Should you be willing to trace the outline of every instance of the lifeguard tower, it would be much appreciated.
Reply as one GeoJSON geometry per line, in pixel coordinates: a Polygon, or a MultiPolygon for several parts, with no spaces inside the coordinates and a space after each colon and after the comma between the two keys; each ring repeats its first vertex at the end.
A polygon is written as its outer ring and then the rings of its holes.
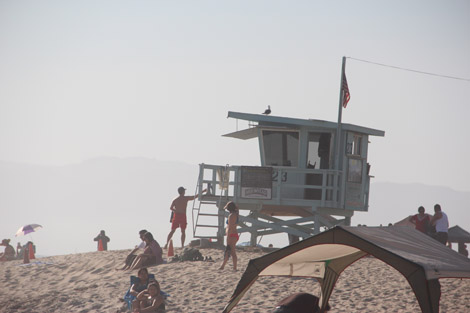
{"type": "Polygon", "coordinates": [[[246,140],[258,138],[261,166],[244,166],[200,164],[197,192],[201,196],[193,208],[193,237],[198,238],[213,238],[222,244],[225,230],[225,218],[228,214],[223,209],[227,201],[235,201],[240,211],[238,233],[251,233],[250,245],[255,246],[258,237],[278,233],[288,233],[290,242],[307,237],[339,224],[350,225],[354,211],[368,211],[368,206],[370,179],[370,165],[367,160],[369,136],[384,136],[385,132],[356,125],[309,119],[302,119],[233,112],[228,112],[228,118],[248,121],[249,128],[224,135],[230,137],[246,140]],[[202,195],[200,190],[209,189],[207,194],[202,195]]]}

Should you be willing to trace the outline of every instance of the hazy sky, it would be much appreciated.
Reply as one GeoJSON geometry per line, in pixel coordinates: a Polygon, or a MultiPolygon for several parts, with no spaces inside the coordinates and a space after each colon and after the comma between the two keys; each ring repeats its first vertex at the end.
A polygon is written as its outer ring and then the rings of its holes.
{"type": "MultiPolygon", "coordinates": [[[[270,104],[274,115],[336,121],[342,56],[346,56],[418,70],[470,79],[470,4],[469,0],[455,1],[188,1],[0,1],[0,160],[53,165],[63,165],[101,156],[139,156],[192,163],[237,164],[260,164],[256,140],[242,141],[220,136],[236,129],[237,121],[225,119],[228,111],[260,113],[270,104]]],[[[413,182],[444,186],[470,192],[469,146],[470,122],[470,82],[425,75],[383,67],[348,59],[346,69],[351,95],[348,107],[343,113],[343,122],[384,130],[385,138],[372,137],[368,157],[376,181],[413,182]]],[[[238,128],[244,128],[246,123],[238,122],[238,128]]]]}

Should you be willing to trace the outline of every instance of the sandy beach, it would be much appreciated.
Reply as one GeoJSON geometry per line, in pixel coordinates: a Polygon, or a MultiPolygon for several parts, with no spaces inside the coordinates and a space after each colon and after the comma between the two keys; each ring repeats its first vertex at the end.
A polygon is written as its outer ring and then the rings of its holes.
{"type": "MultiPolygon", "coordinates": [[[[130,250],[95,252],[40,258],[34,260],[27,266],[20,260],[0,264],[0,312],[115,312],[122,309],[123,304],[120,300],[129,287],[129,276],[135,272],[116,271],[115,268],[120,266],[130,250]]],[[[170,295],[167,302],[167,312],[220,312],[228,301],[249,260],[266,254],[258,249],[250,251],[245,250],[239,251],[239,271],[235,272],[231,271],[231,263],[222,271],[218,270],[222,257],[222,251],[215,249],[200,249],[203,256],[210,256],[215,262],[200,261],[171,263],[150,267],[149,272],[155,274],[163,290],[170,295]]],[[[366,257],[347,268],[340,278],[330,300],[332,308],[331,313],[346,312],[420,312],[417,301],[406,280],[391,267],[372,257],[366,257]]],[[[314,279],[266,277],[257,280],[236,308],[231,312],[271,312],[278,300],[294,292],[308,292],[319,295],[319,285],[314,279]]],[[[470,312],[470,280],[442,279],[441,312],[470,312]]],[[[181,253],[181,249],[176,249],[176,254],[181,253]]]]}

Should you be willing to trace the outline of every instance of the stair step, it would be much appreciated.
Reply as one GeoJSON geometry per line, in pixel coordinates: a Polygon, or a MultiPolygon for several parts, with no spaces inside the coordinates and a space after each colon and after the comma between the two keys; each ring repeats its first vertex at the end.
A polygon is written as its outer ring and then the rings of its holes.
{"type": "Polygon", "coordinates": [[[200,227],[207,227],[214,228],[218,228],[218,226],[216,225],[205,225],[199,224],[195,226],[200,227]]]}
{"type": "Polygon", "coordinates": [[[212,205],[217,204],[218,201],[200,201],[201,204],[211,204],[212,205]]]}
{"type": "Polygon", "coordinates": [[[193,236],[194,238],[207,239],[216,239],[219,237],[215,236],[198,236],[197,235],[193,236]]]}

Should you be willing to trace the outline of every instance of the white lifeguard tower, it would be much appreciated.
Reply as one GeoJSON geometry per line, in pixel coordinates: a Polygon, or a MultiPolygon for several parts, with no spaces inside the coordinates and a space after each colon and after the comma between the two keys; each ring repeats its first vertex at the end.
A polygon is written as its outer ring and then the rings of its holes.
{"type": "Polygon", "coordinates": [[[197,186],[200,199],[193,208],[193,237],[198,238],[212,238],[223,244],[226,211],[222,210],[228,201],[235,201],[240,211],[238,233],[251,233],[251,246],[256,245],[259,236],[281,233],[288,233],[290,242],[313,235],[339,224],[350,225],[351,219],[355,211],[368,211],[368,206],[370,179],[370,165],[367,160],[369,136],[384,136],[385,132],[356,125],[309,119],[302,119],[233,112],[229,112],[228,117],[249,122],[249,128],[224,135],[244,140],[258,138],[260,154],[261,166],[242,166],[201,164],[197,186]],[[201,191],[208,187],[209,193],[202,196],[201,191]]]}

